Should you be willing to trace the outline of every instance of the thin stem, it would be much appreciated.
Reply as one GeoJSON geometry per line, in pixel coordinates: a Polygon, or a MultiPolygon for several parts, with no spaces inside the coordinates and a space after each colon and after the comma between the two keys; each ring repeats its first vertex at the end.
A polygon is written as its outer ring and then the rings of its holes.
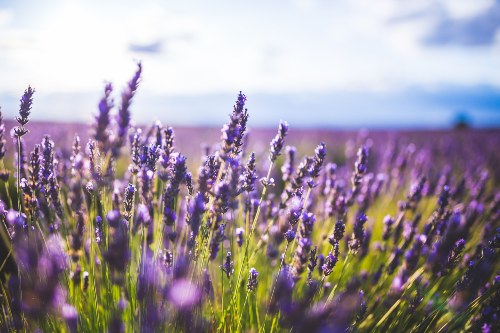
{"type": "MultiPolygon", "coordinates": [[[[209,236],[207,240],[207,246],[205,246],[203,250],[203,254],[201,258],[202,265],[201,268],[208,268],[209,259],[210,245],[213,236],[214,230],[213,226],[210,226],[210,231],[209,236]]],[[[218,174],[213,186],[217,186],[215,185],[221,180],[222,176],[223,173],[226,167],[226,162],[224,161],[223,160],[219,168],[218,174]]],[[[207,222],[208,218],[207,214],[209,214],[213,207],[215,200],[215,196],[212,196],[209,201],[208,208],[205,213],[206,220],[207,222]]],[[[200,244],[203,242],[203,239],[201,231],[199,234],[201,239],[200,244]]]]}
{"type": "Polygon", "coordinates": [[[18,154],[17,173],[17,192],[18,210],[20,214],[22,210],[21,190],[20,188],[21,172],[21,141],[20,136],[17,136],[17,144],[18,154]]]}
{"type": "Polygon", "coordinates": [[[12,248],[10,248],[8,253],[7,254],[6,258],[4,260],[0,266],[0,272],[2,271],[4,267],[7,262],[8,259],[12,253],[12,248]]]}
{"type": "Polygon", "coordinates": [[[349,261],[348,263],[350,257],[351,251],[349,250],[347,254],[346,258],[344,261],[340,276],[335,286],[334,286],[327,299],[324,306],[331,302],[334,296],[335,292],[337,288],[340,284],[346,268],[348,267],[349,263],[349,261]]]}
{"type": "MultiPolygon", "coordinates": [[[[267,185],[264,185],[257,210],[253,220],[250,232],[247,239],[244,240],[245,244],[245,250],[243,260],[239,270],[238,277],[236,281],[236,287],[232,299],[231,304],[234,304],[236,297],[237,292],[239,289],[241,281],[243,269],[244,269],[246,264],[247,264],[249,244],[255,230],[258,219],[263,201],[265,197],[267,189],[267,185]]],[[[268,170],[265,182],[266,184],[269,180],[270,176],[274,162],[271,162],[268,170]]]]}
{"type": "MultiPolygon", "coordinates": [[[[5,182],[4,180],[4,184],[6,195],[9,201],[10,207],[12,210],[13,208],[13,204],[12,199],[10,195],[9,186],[9,182],[8,178],[5,182]]],[[[1,170],[5,170],[5,167],[3,159],[1,160],[0,161],[0,168],[1,170]]]]}
{"type": "Polygon", "coordinates": [[[273,284],[273,286],[271,294],[268,305],[266,309],[266,313],[264,318],[263,325],[264,326],[260,327],[259,332],[263,329],[265,329],[266,324],[268,315],[269,313],[270,307],[274,294],[277,282],[278,279],[281,272],[288,248],[290,243],[288,241],[287,243],[284,252],[282,256],[280,264],[277,275],[273,284]]]}
{"type": "MultiPolygon", "coordinates": [[[[245,309],[249,294],[249,291],[247,290],[244,302],[241,313],[243,314],[243,313],[245,309]]],[[[238,332],[240,331],[241,323],[243,315],[242,314],[239,318],[237,329],[236,331],[238,332]]]]}
{"type": "MultiPolygon", "coordinates": [[[[297,237],[294,238],[292,246],[292,254],[295,253],[296,248],[297,244],[297,238],[299,238],[299,234],[302,221],[302,215],[301,215],[297,224],[297,237]]],[[[309,187],[307,192],[303,203],[302,212],[304,212],[307,205],[308,200],[311,193],[312,189],[313,188],[309,187]]],[[[295,262],[295,257],[293,259],[295,262]]]]}
{"type": "Polygon", "coordinates": [[[224,263],[224,258],[223,251],[221,251],[221,280],[222,284],[221,303],[221,326],[223,329],[224,325],[225,314],[224,305],[224,272],[222,268],[224,263]]]}
{"type": "Polygon", "coordinates": [[[254,297],[254,301],[255,301],[254,303],[255,311],[257,319],[257,327],[260,327],[260,322],[259,309],[257,300],[257,296],[255,294],[254,297]]]}

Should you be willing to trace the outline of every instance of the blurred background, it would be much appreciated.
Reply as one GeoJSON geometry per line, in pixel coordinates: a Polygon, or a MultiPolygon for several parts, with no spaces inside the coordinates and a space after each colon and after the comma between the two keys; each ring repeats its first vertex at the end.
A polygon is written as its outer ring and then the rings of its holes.
{"type": "Polygon", "coordinates": [[[222,126],[240,89],[247,95],[251,127],[275,127],[280,119],[286,119],[293,128],[356,129],[363,127],[377,129],[443,129],[465,124],[475,127],[490,128],[500,126],[500,0],[338,0],[252,1],[68,0],[27,1],[23,0],[0,0],[0,103],[5,118],[10,119],[17,113],[20,96],[29,83],[37,90],[31,119],[42,121],[89,122],[96,111],[106,81],[114,82],[116,103],[120,91],[136,70],[135,61],[143,62],[143,79],[132,108],[133,118],[139,124],[151,124],[155,119],[174,126],[222,126]]]}

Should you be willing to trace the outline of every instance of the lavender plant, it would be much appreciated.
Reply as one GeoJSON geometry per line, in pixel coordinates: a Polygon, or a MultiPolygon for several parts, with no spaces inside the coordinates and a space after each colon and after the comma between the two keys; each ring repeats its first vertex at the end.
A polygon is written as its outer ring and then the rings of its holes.
{"type": "MultiPolygon", "coordinates": [[[[246,106],[247,97],[240,91],[216,149],[208,148],[202,158],[181,152],[172,127],[157,122],[149,130],[131,126],[131,103],[141,81],[141,63],[120,96],[120,104],[114,112],[112,84],[106,85],[84,150],[77,135],[69,153],[49,136],[38,137],[26,129],[33,104],[33,90],[30,86],[22,96],[14,134],[15,146],[11,151],[5,140],[5,123],[0,112],[0,183],[1,252],[0,257],[0,332],[186,332],[495,332],[499,331],[500,259],[500,175],[498,150],[475,148],[473,132],[463,141],[428,142],[418,136],[391,141],[363,139],[356,157],[354,146],[325,139],[312,151],[313,141],[282,150],[293,135],[287,123],[281,120],[275,137],[266,136],[270,151],[264,151],[246,137],[251,118],[246,106]],[[8,187],[13,173],[17,190],[8,187]]],[[[500,145],[500,136],[495,132],[488,134],[492,142],[500,145]]]]}

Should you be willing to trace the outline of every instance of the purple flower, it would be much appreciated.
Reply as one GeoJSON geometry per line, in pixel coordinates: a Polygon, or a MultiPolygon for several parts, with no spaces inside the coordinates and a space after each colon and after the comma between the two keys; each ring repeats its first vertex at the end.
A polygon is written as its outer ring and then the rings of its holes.
{"type": "Polygon", "coordinates": [[[316,218],[313,213],[303,212],[302,215],[302,222],[300,230],[300,233],[301,237],[305,238],[309,238],[311,236],[315,222],[316,222],[316,218]]]}
{"type": "Polygon", "coordinates": [[[203,293],[207,296],[212,300],[213,300],[214,296],[214,290],[212,281],[210,277],[210,275],[207,269],[204,269],[203,271],[202,280],[203,278],[202,285],[203,293]]]}
{"type": "Polygon", "coordinates": [[[321,275],[323,272],[323,266],[325,263],[325,256],[323,254],[319,254],[318,259],[318,271],[321,275]]]}
{"type": "Polygon", "coordinates": [[[404,271],[405,275],[408,275],[416,268],[424,246],[426,241],[426,237],[423,235],[421,235],[415,239],[412,246],[405,254],[404,271]]]}
{"type": "Polygon", "coordinates": [[[236,241],[239,247],[241,247],[243,245],[244,239],[244,229],[242,228],[236,228],[235,232],[237,239],[236,241]]]}
{"type": "Polygon", "coordinates": [[[56,177],[52,174],[51,174],[48,179],[49,183],[49,187],[48,189],[51,201],[56,213],[59,218],[63,218],[63,210],[61,202],[59,196],[59,186],[57,183],[56,177]]]}
{"type": "Polygon", "coordinates": [[[43,139],[42,144],[42,154],[41,177],[44,184],[48,184],[48,179],[50,175],[54,173],[54,143],[47,134],[43,139]]]}
{"type": "Polygon", "coordinates": [[[333,237],[333,241],[337,243],[343,238],[345,231],[345,223],[342,221],[344,220],[338,220],[335,225],[334,230],[333,237]]]}
{"type": "Polygon", "coordinates": [[[104,90],[104,94],[99,102],[98,106],[99,112],[95,117],[94,134],[93,136],[96,141],[101,143],[106,151],[106,145],[109,139],[109,133],[106,132],[110,123],[110,112],[114,105],[113,100],[110,96],[113,88],[111,83],[106,83],[104,90]]]}
{"type": "Polygon", "coordinates": [[[99,153],[97,149],[96,144],[95,142],[89,139],[89,141],[87,144],[87,148],[89,156],[88,155],[89,161],[89,170],[92,177],[94,181],[98,184],[102,184],[102,177],[101,170],[98,163],[98,155],[99,153]]]}
{"type": "Polygon", "coordinates": [[[103,221],[101,216],[96,216],[95,219],[95,239],[97,244],[100,245],[105,240],[103,230],[103,221]]]}
{"type": "MultiPolygon", "coordinates": [[[[163,130],[163,134],[162,149],[165,156],[169,157],[174,151],[174,147],[175,135],[174,130],[172,127],[168,127],[163,130]]],[[[168,161],[168,157],[166,160],[168,161]]],[[[166,165],[163,166],[166,167],[166,165]]]]}
{"type": "Polygon", "coordinates": [[[76,333],[78,330],[77,331],[78,314],[77,310],[72,306],[68,304],[64,304],[63,306],[62,304],[62,316],[66,323],[71,333],[76,333]]]}
{"type": "Polygon", "coordinates": [[[83,246],[84,238],[83,240],[84,234],[84,217],[82,211],[77,211],[75,215],[76,215],[76,224],[70,239],[71,250],[70,251],[71,256],[74,262],[78,261],[81,255],[81,249],[83,246]]]}
{"type": "Polygon", "coordinates": [[[465,247],[466,243],[464,239],[459,239],[461,240],[456,241],[452,249],[448,255],[448,257],[446,261],[446,268],[449,270],[453,269],[453,268],[459,261],[462,253],[465,247]]]}
{"type": "Polygon", "coordinates": [[[33,95],[35,90],[28,86],[20,100],[19,115],[15,120],[21,125],[20,129],[19,127],[15,130],[16,136],[21,137],[28,132],[24,129],[24,125],[28,123],[32,105],[33,101],[33,95]]]}
{"type": "Polygon", "coordinates": [[[447,205],[448,205],[450,193],[450,189],[448,185],[444,185],[442,190],[439,196],[438,201],[439,210],[439,214],[442,214],[444,211],[447,205]]]}
{"type": "Polygon", "coordinates": [[[306,238],[301,238],[299,239],[298,240],[298,246],[295,255],[297,259],[295,262],[295,266],[294,267],[297,273],[297,274],[301,274],[304,270],[306,264],[309,258],[309,254],[312,246],[312,243],[310,239],[306,238]]]}
{"type": "Polygon", "coordinates": [[[220,224],[216,230],[214,234],[210,243],[210,260],[214,260],[217,256],[221,242],[225,239],[225,233],[224,235],[225,230],[225,226],[224,224],[220,224]]]}
{"type": "Polygon", "coordinates": [[[142,204],[138,204],[135,210],[134,223],[134,231],[138,229],[141,225],[144,226],[148,226],[151,222],[151,217],[149,209],[146,205],[142,204]]]}
{"type": "Polygon", "coordinates": [[[311,275],[318,262],[318,256],[316,255],[317,251],[317,247],[315,246],[310,252],[309,256],[309,260],[308,269],[311,275]]]}
{"type": "Polygon", "coordinates": [[[122,92],[121,97],[121,102],[116,119],[116,121],[118,128],[118,134],[114,145],[113,154],[114,157],[117,157],[121,148],[125,142],[125,138],[127,134],[130,124],[131,115],[130,110],[130,106],[134,95],[138,87],[142,71],[142,65],[139,61],[137,64],[137,69],[133,77],[128,83],[126,87],[122,92]]]}
{"type": "Polygon", "coordinates": [[[201,298],[201,293],[197,286],[193,283],[186,279],[180,279],[175,281],[169,289],[168,294],[168,300],[178,308],[182,310],[186,310],[194,307],[200,302],[201,298]]]}
{"type": "Polygon", "coordinates": [[[359,194],[361,182],[367,170],[368,152],[368,147],[363,146],[358,150],[357,157],[357,161],[355,162],[355,166],[353,174],[351,179],[352,185],[352,191],[348,202],[349,206],[353,204],[355,199],[359,194]]]}
{"type": "Polygon", "coordinates": [[[270,300],[269,308],[272,314],[279,310],[287,307],[291,305],[293,288],[294,288],[294,281],[288,265],[284,265],[277,277],[274,289],[275,291],[274,296],[270,300]]]}
{"type": "Polygon", "coordinates": [[[252,152],[249,158],[244,172],[240,177],[241,187],[241,191],[252,192],[255,188],[255,182],[258,178],[256,174],[256,165],[255,154],[256,153],[252,152]]]}
{"type": "Polygon", "coordinates": [[[255,291],[258,284],[258,280],[257,279],[259,274],[257,270],[255,268],[251,268],[249,272],[249,274],[247,286],[247,290],[252,292],[255,291]]]}
{"type": "Polygon", "coordinates": [[[222,215],[227,212],[230,206],[231,200],[232,192],[229,186],[226,182],[219,182],[215,189],[215,198],[213,206],[211,213],[212,217],[215,221],[214,226],[217,226],[222,219],[222,215]]]}
{"type": "Polygon", "coordinates": [[[417,205],[420,201],[422,197],[422,194],[426,180],[426,178],[424,177],[420,177],[420,179],[415,183],[411,186],[409,193],[407,196],[407,201],[403,203],[402,207],[400,207],[404,210],[415,210],[417,205]]]}
{"type": "Polygon", "coordinates": [[[295,239],[296,235],[294,231],[291,229],[290,229],[284,233],[284,236],[287,241],[288,242],[290,243],[291,242],[295,239]]]}
{"type": "Polygon", "coordinates": [[[83,290],[85,293],[88,289],[89,285],[89,278],[90,276],[88,271],[84,271],[83,274],[83,290]]]}
{"type": "Polygon", "coordinates": [[[124,215],[127,220],[130,219],[134,201],[135,191],[136,193],[136,188],[134,185],[129,183],[127,187],[125,189],[125,193],[123,205],[124,205],[124,215]]]}
{"type": "Polygon", "coordinates": [[[297,224],[300,219],[302,212],[303,205],[301,200],[297,198],[294,198],[291,203],[291,206],[288,212],[288,221],[292,227],[293,227],[297,224]]]}
{"type": "Polygon", "coordinates": [[[188,214],[186,218],[186,222],[190,227],[194,237],[198,236],[199,229],[206,209],[205,207],[204,196],[200,193],[198,193],[195,198],[190,200],[188,208],[188,214]]]}
{"type": "Polygon", "coordinates": [[[318,177],[325,158],[326,156],[326,148],[324,143],[320,143],[315,150],[315,154],[313,162],[311,166],[310,172],[310,176],[314,179],[318,177]]]}
{"type": "Polygon", "coordinates": [[[361,289],[359,292],[360,305],[358,313],[356,317],[356,322],[358,322],[358,323],[362,321],[366,315],[367,311],[367,306],[364,292],[361,289]]]}
{"type": "Polygon", "coordinates": [[[310,169],[313,162],[313,158],[306,156],[301,162],[299,166],[298,167],[297,173],[292,183],[292,188],[295,189],[302,187],[303,184],[306,177],[310,175],[310,169]]]}
{"type": "Polygon", "coordinates": [[[222,144],[220,152],[220,156],[222,160],[227,161],[240,154],[243,143],[243,139],[246,129],[246,124],[248,120],[248,114],[247,110],[244,106],[246,101],[246,96],[240,92],[233,108],[233,112],[230,116],[230,120],[229,124],[225,124],[222,129],[222,144]]]}
{"type": "Polygon", "coordinates": [[[356,218],[355,224],[354,225],[352,238],[349,242],[349,246],[350,250],[356,253],[359,249],[363,242],[365,237],[364,224],[367,220],[367,216],[362,213],[360,213],[356,218]]]}
{"type": "Polygon", "coordinates": [[[4,157],[6,152],[5,143],[6,145],[5,134],[5,126],[3,122],[3,116],[0,107],[0,160],[3,160],[4,157]]]}
{"type": "Polygon", "coordinates": [[[326,276],[330,275],[333,271],[333,269],[335,266],[338,260],[338,257],[333,255],[331,251],[325,258],[325,262],[322,267],[323,274],[326,276]]]}
{"type": "Polygon", "coordinates": [[[392,232],[392,226],[394,225],[395,221],[390,215],[386,215],[383,220],[384,225],[383,236],[383,240],[387,241],[390,237],[392,232]]]}
{"type": "Polygon", "coordinates": [[[396,269],[399,265],[401,256],[403,255],[403,250],[397,247],[396,247],[392,255],[392,259],[389,263],[387,267],[387,270],[389,274],[392,274],[396,269]]]}
{"type": "Polygon", "coordinates": [[[121,285],[124,281],[124,274],[130,258],[130,253],[127,221],[123,219],[119,211],[113,210],[108,212],[107,219],[109,226],[108,233],[109,231],[109,238],[108,248],[103,256],[112,272],[112,279],[114,283],[121,285]]]}
{"type": "Polygon", "coordinates": [[[288,123],[285,121],[280,121],[279,127],[278,128],[278,132],[274,138],[272,140],[270,144],[271,148],[270,149],[270,153],[269,158],[271,162],[275,162],[277,158],[281,153],[284,143],[284,141],[288,131],[288,123]]]}
{"type": "Polygon", "coordinates": [[[37,233],[26,232],[28,233],[17,234],[13,240],[13,248],[18,266],[20,279],[19,282],[19,287],[22,293],[21,305],[24,315],[30,318],[43,320],[48,316],[50,312],[56,310],[65,300],[64,290],[60,283],[64,271],[68,268],[69,264],[65,251],[63,249],[63,240],[58,236],[54,235],[44,241],[37,233]]]}
{"type": "Polygon", "coordinates": [[[216,178],[219,166],[218,162],[215,156],[207,156],[206,160],[204,161],[203,165],[200,169],[198,179],[198,188],[199,192],[203,194],[205,198],[205,202],[208,202],[209,198],[209,191],[211,191],[216,178]]]}
{"type": "Polygon", "coordinates": [[[281,169],[283,175],[282,179],[286,182],[290,182],[292,180],[292,176],[294,172],[294,167],[296,151],[296,148],[292,146],[287,146],[286,149],[285,148],[288,157],[286,161],[283,165],[281,169]]]}
{"type": "Polygon", "coordinates": [[[186,186],[188,190],[188,193],[191,197],[194,193],[194,188],[193,184],[192,175],[190,172],[186,172],[185,176],[185,180],[186,186]]]}
{"type": "Polygon", "coordinates": [[[229,279],[230,277],[234,272],[234,264],[232,260],[231,259],[231,252],[227,252],[226,257],[225,263],[221,266],[222,271],[225,273],[226,273],[227,278],[229,279]]]}
{"type": "Polygon", "coordinates": [[[328,163],[325,168],[325,179],[323,183],[322,194],[326,196],[327,196],[334,191],[336,182],[336,175],[337,165],[334,163],[328,163]]]}

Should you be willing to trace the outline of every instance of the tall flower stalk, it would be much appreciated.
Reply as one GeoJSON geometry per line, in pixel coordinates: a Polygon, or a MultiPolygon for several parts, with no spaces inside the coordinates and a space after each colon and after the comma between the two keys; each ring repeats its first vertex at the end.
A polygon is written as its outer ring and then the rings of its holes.
{"type": "Polygon", "coordinates": [[[21,149],[21,138],[29,132],[24,126],[29,122],[29,118],[31,111],[33,100],[33,95],[35,90],[28,86],[20,100],[19,114],[16,118],[17,123],[18,121],[19,126],[15,127],[13,131],[15,137],[17,141],[18,156],[17,167],[17,186],[18,210],[22,212],[21,185],[22,152],[21,149]]]}

